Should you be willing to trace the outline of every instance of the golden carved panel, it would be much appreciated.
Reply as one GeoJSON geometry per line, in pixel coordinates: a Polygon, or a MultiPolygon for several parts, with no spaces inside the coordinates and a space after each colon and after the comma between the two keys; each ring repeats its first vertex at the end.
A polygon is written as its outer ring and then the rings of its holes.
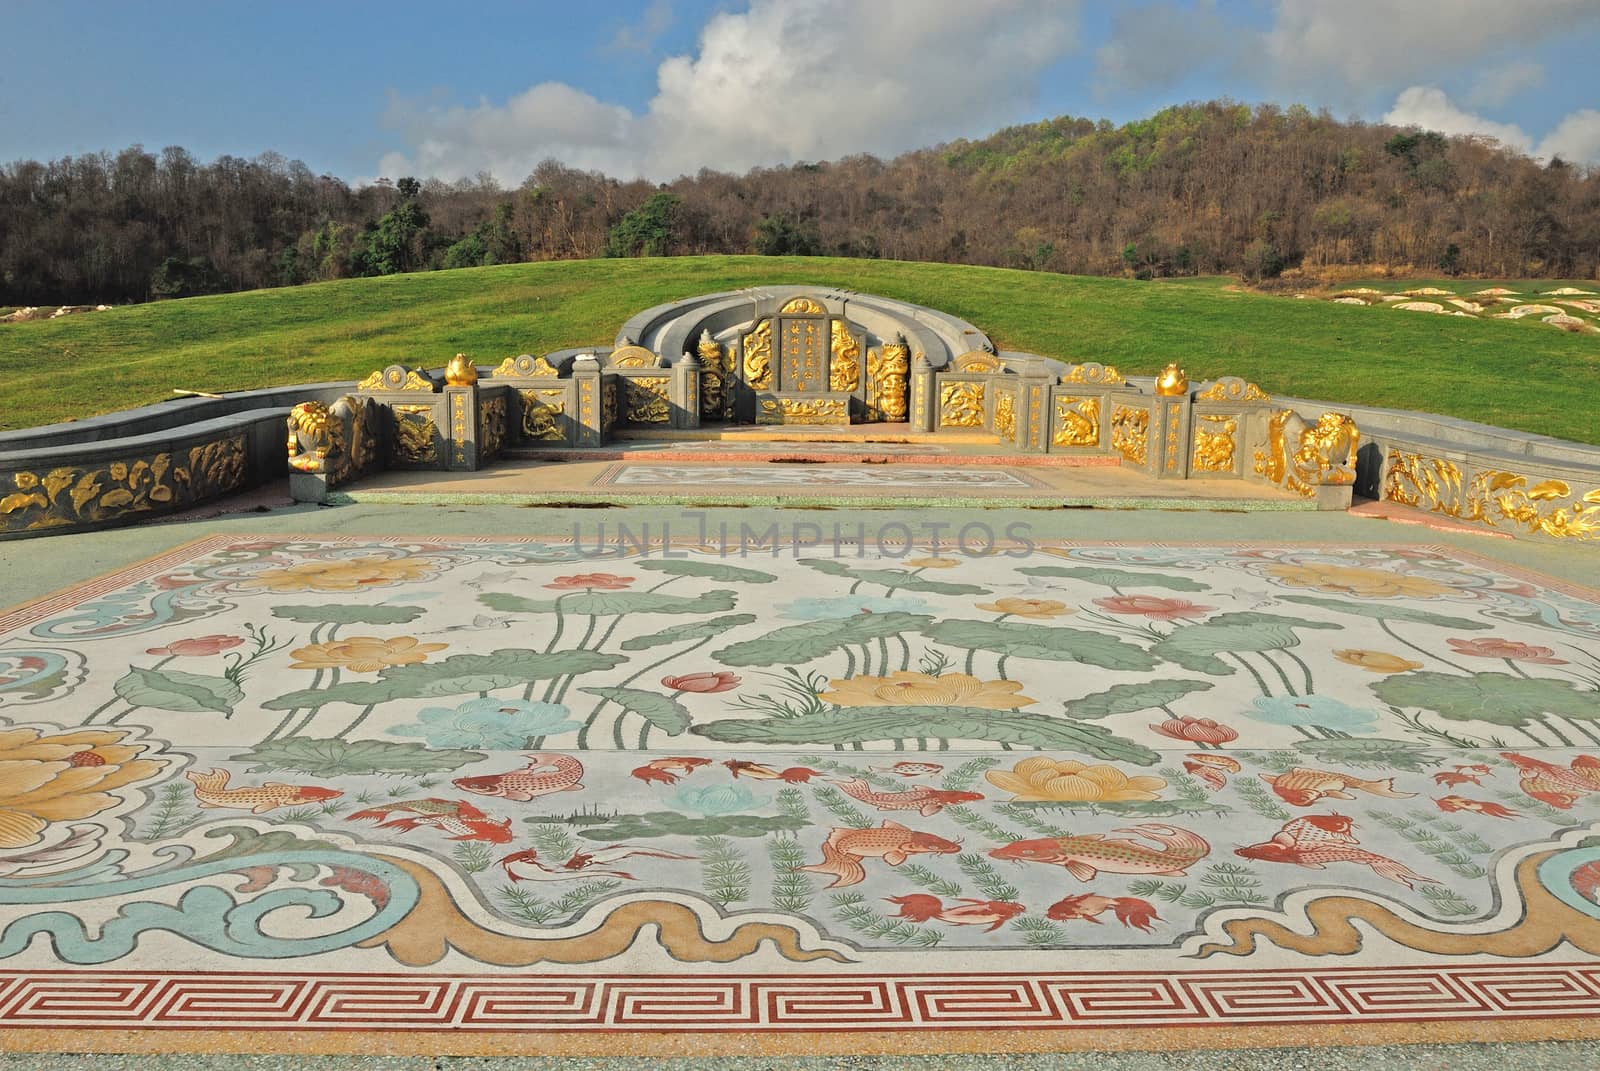
{"type": "Polygon", "coordinates": [[[495,378],[521,377],[528,378],[559,377],[560,371],[550,364],[544,355],[536,358],[529,355],[522,355],[515,357],[507,357],[490,374],[495,378]]]}
{"type": "Polygon", "coordinates": [[[394,435],[391,445],[391,456],[396,462],[415,465],[434,464],[438,461],[436,442],[437,430],[432,417],[434,407],[430,405],[393,405],[392,409],[394,417],[394,435]]]}
{"type": "MultiPolygon", "coordinates": [[[[1168,403],[1166,426],[1166,458],[1165,463],[1167,471],[1178,471],[1181,459],[1180,427],[1183,408],[1182,403],[1168,403]]],[[[1161,394],[1161,386],[1158,380],[1157,393],[1161,394]]],[[[1177,366],[1168,365],[1169,372],[1177,366]]],[[[1179,376],[1183,376],[1180,369],[1179,376]]]]}
{"type": "Polygon", "coordinates": [[[972,350],[956,357],[952,363],[953,369],[960,372],[983,373],[995,373],[1002,371],[1002,362],[994,355],[982,350],[972,350]]]}
{"type": "Polygon", "coordinates": [[[770,387],[772,375],[772,325],[770,320],[762,320],[742,341],[744,381],[753,389],[762,390],[770,387]]]}
{"type": "Polygon", "coordinates": [[[1073,365],[1069,371],[1060,377],[1061,384],[1095,384],[1120,385],[1125,383],[1125,379],[1116,367],[1092,362],[1073,365]]]}
{"type": "Polygon", "coordinates": [[[507,396],[502,392],[480,402],[478,435],[481,456],[486,457],[498,456],[505,440],[507,420],[507,396]]]}
{"type": "Polygon", "coordinates": [[[826,314],[826,308],[819,302],[810,298],[800,297],[789,300],[780,310],[780,314],[826,314]]]}
{"type": "Polygon", "coordinates": [[[1112,446],[1124,459],[1141,466],[1147,464],[1150,415],[1149,410],[1117,404],[1113,409],[1111,425],[1112,431],[1112,446]]]}
{"type": "Polygon", "coordinates": [[[868,350],[867,417],[868,421],[903,422],[907,419],[909,372],[909,346],[899,343],[887,343],[880,348],[868,350]]]}
{"type": "Polygon", "coordinates": [[[1205,401],[1262,402],[1270,401],[1270,397],[1255,384],[1236,377],[1224,377],[1197,395],[1197,399],[1205,401]]]}
{"type": "Polygon", "coordinates": [[[849,330],[844,320],[834,319],[831,323],[831,351],[829,373],[830,390],[837,392],[853,392],[858,388],[860,378],[859,343],[849,330]]]}
{"type": "Polygon", "coordinates": [[[107,522],[134,513],[171,509],[235,489],[243,483],[245,468],[244,436],[232,436],[193,447],[177,458],[169,451],[132,457],[93,467],[63,466],[41,473],[20,470],[11,474],[12,492],[0,494],[0,530],[37,530],[78,524],[107,522]]]}
{"type": "Polygon", "coordinates": [[[801,399],[785,397],[762,399],[760,423],[770,423],[849,424],[848,400],[828,398],[801,399]]]}
{"type": "Polygon", "coordinates": [[[1528,477],[1508,471],[1488,469],[1476,473],[1470,481],[1465,481],[1460,467],[1448,460],[1391,450],[1383,494],[1384,499],[1495,528],[1506,522],[1529,533],[1587,541],[1600,538],[1600,488],[1593,488],[1578,496],[1567,481],[1552,478],[1530,485],[1528,477]]]}
{"type": "Polygon", "coordinates": [[[359,383],[357,389],[361,391],[398,390],[435,392],[435,383],[418,370],[407,369],[400,365],[393,365],[373,372],[359,383]]]}
{"type": "Polygon", "coordinates": [[[1055,399],[1055,426],[1052,441],[1056,446],[1090,447],[1098,446],[1100,439],[1100,428],[1101,404],[1099,398],[1086,398],[1063,396],[1055,399]]]}
{"type": "Polygon", "coordinates": [[[629,345],[617,349],[612,352],[609,363],[611,367],[626,368],[654,368],[662,366],[661,358],[652,351],[641,346],[629,345]]]}
{"type": "Polygon", "coordinates": [[[670,376],[625,377],[620,380],[624,394],[623,406],[626,421],[630,423],[670,423],[669,383],[670,376]]]}
{"type": "Polygon", "coordinates": [[[942,384],[940,392],[939,427],[982,427],[984,423],[984,384],[977,382],[955,382],[942,384]]]}
{"type": "Polygon", "coordinates": [[[1015,396],[1013,392],[1004,392],[996,396],[993,429],[1005,442],[1014,442],[1016,425],[1015,396]]]}
{"type": "Polygon", "coordinates": [[[520,390],[522,402],[521,434],[525,440],[540,441],[561,441],[567,437],[561,428],[559,418],[565,411],[566,391],[555,389],[520,390]]]}
{"type": "Polygon", "coordinates": [[[1228,415],[1200,414],[1193,429],[1191,468],[1203,472],[1233,472],[1234,457],[1238,424],[1236,419],[1228,415]]]}

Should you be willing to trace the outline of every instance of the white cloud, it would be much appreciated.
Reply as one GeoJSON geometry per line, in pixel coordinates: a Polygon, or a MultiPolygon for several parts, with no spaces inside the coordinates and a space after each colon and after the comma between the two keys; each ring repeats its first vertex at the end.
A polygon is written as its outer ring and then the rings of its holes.
{"type": "Polygon", "coordinates": [[[606,50],[613,52],[647,55],[654,49],[657,40],[672,25],[673,15],[669,0],[653,0],[637,22],[625,23],[618,27],[606,50]]]}
{"type": "Polygon", "coordinates": [[[1492,138],[1517,151],[1528,152],[1532,146],[1532,139],[1516,124],[1499,123],[1463,110],[1453,104],[1443,91],[1435,87],[1413,86],[1400,93],[1391,109],[1383,118],[1384,123],[1405,127],[1415,126],[1449,135],[1474,135],[1492,138]]]}
{"type": "Polygon", "coordinates": [[[1558,156],[1566,162],[1600,166],[1600,111],[1593,109],[1582,109],[1565,116],[1554,130],[1539,143],[1535,154],[1540,158],[1547,159],[1558,156]]]}
{"type": "Polygon", "coordinates": [[[1456,106],[1443,91],[1435,87],[1413,86],[1401,92],[1390,110],[1383,118],[1384,123],[1405,127],[1414,126],[1450,135],[1472,135],[1493,138],[1507,147],[1545,161],[1557,156],[1568,162],[1586,165],[1600,165],[1600,110],[1582,109],[1566,115],[1551,132],[1538,142],[1518,125],[1498,122],[1456,106]]]}
{"type": "Polygon", "coordinates": [[[1050,0],[754,0],[747,13],[714,15],[701,33],[697,54],[663,60],[657,71],[658,92],[641,115],[558,82],[538,85],[505,103],[443,109],[397,98],[386,119],[403,133],[409,149],[383,157],[382,173],[454,178],[487,169],[504,183],[518,184],[542,158],[555,157],[572,166],[662,180],[706,166],[731,171],[799,160],[827,159],[859,152],[887,155],[1011,123],[1035,99],[1040,74],[1075,45],[1077,4],[1050,0]]]}
{"type": "Polygon", "coordinates": [[[1109,41],[1097,50],[1095,79],[1098,92],[1134,89],[1165,88],[1178,83],[1195,70],[1208,66],[1229,66],[1236,62],[1242,35],[1206,0],[1190,9],[1168,0],[1160,0],[1144,7],[1118,7],[1109,41]]]}

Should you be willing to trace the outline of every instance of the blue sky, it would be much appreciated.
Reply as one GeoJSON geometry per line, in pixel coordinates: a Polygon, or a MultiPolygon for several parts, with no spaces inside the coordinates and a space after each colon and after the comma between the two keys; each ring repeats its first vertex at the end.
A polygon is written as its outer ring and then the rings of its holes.
{"type": "Polygon", "coordinates": [[[4,0],[0,40],[0,163],[143,145],[152,150],[177,143],[204,159],[273,151],[353,181],[410,174],[454,179],[486,171],[513,186],[547,156],[624,177],[666,178],[704,166],[727,170],[871,152],[881,156],[1063,113],[1127,122],[1172,103],[1221,97],[1328,108],[1335,115],[1491,136],[1530,154],[1600,165],[1600,0],[1233,0],[1159,0],[1126,4],[1049,0],[619,0],[610,3],[477,1],[455,9],[408,0],[248,3],[134,0],[4,0]]]}

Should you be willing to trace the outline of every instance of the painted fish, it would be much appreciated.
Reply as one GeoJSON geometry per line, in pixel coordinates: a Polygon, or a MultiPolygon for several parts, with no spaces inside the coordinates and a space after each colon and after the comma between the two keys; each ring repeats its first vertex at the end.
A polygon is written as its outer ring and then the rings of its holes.
{"type": "Polygon", "coordinates": [[[1152,933],[1151,922],[1162,922],[1153,905],[1142,899],[1131,897],[1107,897],[1092,892],[1065,897],[1046,910],[1046,918],[1057,921],[1083,920],[1101,925],[1098,915],[1112,909],[1115,918],[1125,926],[1152,933]]]}
{"type": "Polygon", "coordinates": [[[665,757],[650,761],[632,771],[631,776],[646,783],[676,784],[681,777],[689,774],[699,767],[710,764],[710,759],[690,757],[665,757]]]}
{"type": "Polygon", "coordinates": [[[1399,862],[1356,847],[1360,843],[1351,830],[1354,823],[1344,815],[1302,817],[1288,821],[1269,841],[1235,849],[1235,854],[1245,858],[1298,865],[1310,869],[1324,869],[1327,863],[1348,862],[1369,866],[1377,875],[1415,889],[1417,882],[1440,884],[1437,880],[1418,874],[1399,862]]]}
{"type": "Polygon", "coordinates": [[[943,790],[922,786],[904,792],[888,793],[873,790],[868,782],[859,777],[846,780],[829,779],[845,794],[883,811],[916,810],[925,817],[937,814],[946,806],[963,804],[985,799],[981,793],[965,791],[943,790]]]}
{"type": "Polygon", "coordinates": [[[498,797],[516,801],[527,801],[537,797],[554,793],[581,790],[584,768],[576,758],[555,753],[529,753],[526,767],[499,774],[460,778],[452,782],[457,788],[477,794],[498,797]]]}
{"type": "Polygon", "coordinates": [[[1129,839],[1108,839],[1098,833],[1017,841],[988,851],[989,857],[1007,861],[1060,865],[1081,881],[1091,881],[1100,872],[1127,874],[1164,874],[1181,875],[1211,851],[1209,843],[1194,833],[1164,824],[1146,823],[1113,831],[1133,834],[1161,845],[1159,850],[1129,839]]]}
{"type": "Polygon", "coordinates": [[[1450,812],[1468,811],[1498,818],[1510,818],[1519,816],[1520,812],[1494,802],[1475,800],[1457,795],[1448,795],[1441,798],[1436,798],[1435,802],[1441,811],[1450,812]]]}
{"type": "Polygon", "coordinates": [[[1438,772],[1432,775],[1436,785],[1451,788],[1470,783],[1481,787],[1481,782],[1477,776],[1461,772],[1438,772]]]}
{"type": "Polygon", "coordinates": [[[625,858],[636,856],[682,860],[690,860],[696,857],[656,849],[642,848],[620,844],[575,853],[563,864],[555,865],[540,859],[535,849],[526,849],[508,854],[498,861],[513,884],[523,880],[542,881],[559,881],[604,876],[633,880],[633,875],[625,871],[606,868],[625,858]]]}
{"type": "Polygon", "coordinates": [[[1025,906],[1017,902],[961,898],[958,903],[965,906],[947,907],[938,897],[927,894],[911,894],[906,896],[884,898],[889,902],[898,905],[901,910],[895,917],[917,922],[936,920],[952,925],[981,925],[986,927],[985,932],[992,932],[1013,918],[1026,912],[1025,906]]]}
{"type": "Polygon", "coordinates": [[[1238,761],[1216,752],[1187,753],[1183,766],[1184,771],[1200,779],[1209,791],[1216,791],[1226,786],[1228,782],[1228,775],[1240,773],[1243,767],[1238,761]]]}
{"type": "Polygon", "coordinates": [[[1580,755],[1572,761],[1568,768],[1516,753],[1502,751],[1501,756],[1516,764],[1520,775],[1520,787],[1524,793],[1534,799],[1559,809],[1570,809],[1574,801],[1583,796],[1600,791],[1600,760],[1590,755],[1580,755]]]}
{"type": "Polygon", "coordinates": [[[343,791],[313,786],[292,785],[276,782],[228,789],[230,774],[227,770],[213,769],[204,774],[189,770],[185,775],[194,785],[193,794],[200,807],[248,810],[254,814],[267,813],[280,807],[322,802],[342,796],[343,791]]]}
{"type": "Polygon", "coordinates": [[[903,761],[886,768],[874,767],[868,768],[873,772],[885,773],[907,778],[936,774],[945,769],[942,765],[934,763],[910,761],[903,761]]]}
{"type": "Polygon", "coordinates": [[[880,858],[890,866],[899,866],[914,854],[954,854],[960,851],[959,844],[933,834],[913,830],[886,819],[879,828],[833,828],[822,844],[822,862],[796,868],[803,871],[832,875],[836,879],[827,887],[834,888],[858,884],[866,878],[863,862],[864,858],[880,858]]]}
{"type": "Polygon", "coordinates": [[[1347,774],[1296,767],[1276,776],[1259,775],[1262,780],[1271,786],[1279,797],[1296,806],[1311,806],[1323,798],[1354,799],[1348,790],[1353,789],[1392,799],[1415,797],[1416,793],[1395,791],[1392,778],[1381,780],[1366,780],[1347,774]]]}
{"type": "Polygon", "coordinates": [[[768,780],[781,780],[789,784],[807,783],[811,778],[821,776],[821,772],[807,767],[790,767],[780,771],[767,765],[744,760],[730,760],[723,761],[734,779],[738,779],[741,775],[755,779],[768,780]]]}
{"type": "Polygon", "coordinates": [[[498,844],[509,843],[513,837],[510,818],[494,820],[469,802],[426,798],[381,805],[347,815],[347,820],[379,820],[379,828],[388,828],[404,833],[416,828],[432,828],[446,834],[451,841],[479,841],[498,844]],[[389,818],[395,814],[408,814],[416,817],[389,818]]]}
{"type": "Polygon", "coordinates": [[[1569,879],[1575,891],[1581,896],[1590,901],[1600,905],[1600,861],[1592,861],[1579,867],[1572,872],[1569,879]]]}

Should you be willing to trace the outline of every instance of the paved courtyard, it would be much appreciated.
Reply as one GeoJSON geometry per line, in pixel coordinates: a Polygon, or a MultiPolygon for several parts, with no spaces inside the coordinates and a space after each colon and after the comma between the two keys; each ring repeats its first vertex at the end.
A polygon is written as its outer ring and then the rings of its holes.
{"type": "MultiPolygon", "coordinates": [[[[280,509],[0,545],[7,610],[0,616],[0,1008],[8,1050],[638,1056],[829,1055],[1244,1049],[1271,1046],[1589,1039],[1600,998],[1600,601],[1589,553],[1332,514],[997,510],[581,510],[360,504],[280,509]]],[[[1595,1049],[1552,1047],[1546,1067],[1595,1049]]]]}

